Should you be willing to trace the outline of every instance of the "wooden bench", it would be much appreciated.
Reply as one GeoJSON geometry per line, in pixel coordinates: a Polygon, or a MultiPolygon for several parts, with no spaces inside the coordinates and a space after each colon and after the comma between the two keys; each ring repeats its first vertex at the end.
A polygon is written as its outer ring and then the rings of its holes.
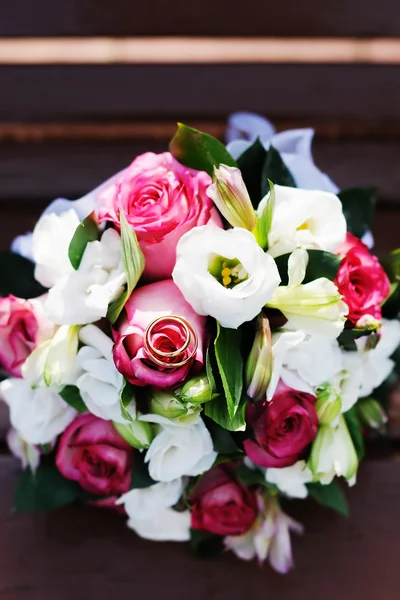
{"type": "MultiPolygon", "coordinates": [[[[178,119],[223,138],[226,120],[230,112],[243,109],[265,114],[280,128],[311,126],[316,129],[315,160],[341,187],[377,185],[380,190],[378,212],[374,228],[379,253],[395,247],[399,243],[400,189],[400,9],[396,0],[367,3],[356,0],[338,0],[334,5],[313,0],[300,4],[283,0],[275,4],[250,0],[239,10],[219,0],[198,4],[177,0],[173,3],[93,0],[15,0],[0,10],[0,247],[5,250],[15,235],[31,228],[45,205],[56,196],[78,197],[127,164],[140,152],[165,150],[178,119]]],[[[396,454],[400,432],[399,394],[394,392],[391,410],[391,440],[373,444],[359,475],[359,484],[349,492],[352,517],[349,521],[307,503],[293,505],[293,512],[306,526],[307,536],[293,540],[297,570],[284,578],[254,564],[239,563],[231,554],[211,562],[195,559],[185,545],[148,543],[135,537],[121,517],[98,509],[72,507],[49,514],[22,515],[9,513],[19,465],[7,454],[4,439],[7,417],[3,406],[0,413],[0,598],[6,600],[31,600],[127,597],[206,600],[264,600],[278,596],[285,600],[306,597],[398,600],[400,592],[399,550],[400,546],[400,463],[396,454]]]]}

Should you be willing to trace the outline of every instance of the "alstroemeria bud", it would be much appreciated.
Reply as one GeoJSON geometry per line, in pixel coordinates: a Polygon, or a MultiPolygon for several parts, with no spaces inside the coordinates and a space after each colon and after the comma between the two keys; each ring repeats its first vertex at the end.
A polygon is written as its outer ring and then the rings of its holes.
{"type": "Polygon", "coordinates": [[[257,320],[257,329],[252,348],[248,357],[245,367],[245,384],[247,388],[247,395],[255,401],[262,400],[265,396],[271,378],[273,367],[272,340],[268,318],[261,316],[257,320]]]}
{"type": "Polygon", "coordinates": [[[207,194],[213,201],[219,210],[232,227],[242,227],[252,232],[256,224],[256,216],[249,195],[242,177],[241,171],[237,168],[228,166],[221,164],[219,168],[214,167],[214,183],[209,186],[207,190],[207,194]]]}
{"type": "Polygon", "coordinates": [[[184,402],[178,398],[171,392],[161,391],[151,391],[149,406],[151,412],[158,415],[171,419],[175,419],[191,415],[201,410],[201,406],[192,405],[184,402]]]}
{"type": "Polygon", "coordinates": [[[317,400],[315,404],[315,408],[317,413],[318,419],[321,425],[329,425],[337,418],[341,411],[342,407],[342,401],[340,396],[333,386],[327,384],[320,387],[317,391],[317,400]]]}
{"type": "Polygon", "coordinates": [[[204,403],[209,401],[213,398],[212,391],[209,381],[206,375],[204,374],[195,377],[186,382],[179,392],[179,396],[181,400],[185,402],[189,402],[195,404],[199,404],[204,403]]]}
{"type": "Polygon", "coordinates": [[[388,418],[383,408],[380,403],[376,400],[370,397],[360,399],[357,404],[357,408],[358,414],[363,424],[367,427],[378,430],[382,430],[388,420],[388,418]]]}
{"type": "Polygon", "coordinates": [[[115,428],[124,440],[133,447],[139,449],[147,449],[150,445],[154,436],[150,422],[149,423],[138,420],[134,420],[128,424],[124,424],[112,421],[115,428]]]}
{"type": "Polygon", "coordinates": [[[355,483],[355,478],[358,466],[358,458],[343,415],[340,415],[337,426],[325,425],[321,426],[313,443],[309,462],[309,466],[314,475],[323,483],[327,484],[331,482],[335,476],[343,476],[351,486],[355,483]]]}

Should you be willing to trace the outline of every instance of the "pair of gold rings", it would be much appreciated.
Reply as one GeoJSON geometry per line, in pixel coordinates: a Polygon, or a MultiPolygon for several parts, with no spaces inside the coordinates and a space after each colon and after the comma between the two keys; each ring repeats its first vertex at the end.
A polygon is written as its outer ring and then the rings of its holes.
{"type": "Polygon", "coordinates": [[[162,316],[153,320],[147,327],[145,331],[143,340],[144,348],[150,360],[159,366],[168,369],[181,367],[187,364],[195,356],[198,346],[198,336],[191,324],[187,320],[182,317],[176,316],[162,316]],[[152,334],[157,333],[157,327],[161,325],[164,327],[169,324],[177,324],[184,328],[185,336],[185,340],[182,346],[174,351],[170,352],[163,352],[155,347],[151,339],[152,334]],[[165,359],[177,359],[186,353],[188,352],[186,358],[178,362],[168,361],[165,359]]]}

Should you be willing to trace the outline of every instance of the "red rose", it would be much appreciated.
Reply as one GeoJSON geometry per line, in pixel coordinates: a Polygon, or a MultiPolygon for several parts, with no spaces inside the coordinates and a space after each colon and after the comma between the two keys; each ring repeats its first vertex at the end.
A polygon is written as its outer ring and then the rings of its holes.
{"type": "Polygon", "coordinates": [[[348,319],[355,324],[363,315],[370,315],[377,319],[381,319],[381,303],[390,293],[390,282],[377,257],[371,255],[366,245],[350,233],[347,233],[346,241],[336,251],[337,255],[346,253],[340,264],[335,283],[349,308],[348,319]]]}
{"type": "Polygon", "coordinates": [[[36,346],[50,337],[53,333],[54,327],[45,316],[43,305],[40,299],[26,300],[10,295],[8,297],[0,298],[0,363],[12,376],[21,377],[21,368],[26,359],[36,347],[36,346]]]}
{"type": "Polygon", "coordinates": [[[246,421],[252,427],[254,434],[254,439],[249,439],[244,442],[245,452],[252,461],[260,466],[276,468],[290,466],[302,457],[306,448],[315,438],[318,428],[318,420],[314,405],[316,399],[314,395],[289,388],[280,380],[274,396],[270,402],[249,403],[246,412],[246,421]]]}
{"type": "Polygon", "coordinates": [[[213,468],[200,478],[190,497],[192,505],[191,514],[191,524],[193,528],[221,535],[241,535],[248,531],[257,517],[257,501],[255,492],[251,490],[237,480],[234,475],[234,470],[230,465],[222,464],[213,468]]]}
{"type": "Polygon", "coordinates": [[[133,458],[133,449],[117,432],[110,421],[101,420],[88,412],[77,417],[67,428],[61,436],[56,458],[57,467],[64,477],[78,482],[83,489],[91,493],[106,497],[117,496],[129,490],[133,458]]]}

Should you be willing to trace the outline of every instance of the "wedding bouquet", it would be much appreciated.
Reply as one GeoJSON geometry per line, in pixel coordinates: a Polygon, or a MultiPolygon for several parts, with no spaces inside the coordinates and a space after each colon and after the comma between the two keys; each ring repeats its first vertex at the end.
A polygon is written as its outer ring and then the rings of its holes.
{"type": "Polygon", "coordinates": [[[376,190],[357,188],[341,190],[314,165],[311,154],[312,130],[275,133],[268,121],[246,114],[231,118],[228,148],[211,136],[180,124],[166,154],[146,153],[88,195],[77,201],[57,199],[45,210],[32,233],[16,239],[11,251],[0,255],[0,361],[11,377],[0,383],[0,394],[10,410],[9,447],[24,465],[15,495],[15,510],[51,509],[79,501],[116,510],[127,516],[127,526],[145,539],[189,542],[202,555],[228,549],[244,560],[255,558],[284,573],[292,566],[290,531],[300,533],[303,526],[290,517],[291,499],[309,497],[346,515],[348,510],[341,480],[354,485],[367,431],[385,428],[385,394],[393,377],[394,355],[400,340],[400,250],[380,260],[369,251],[376,190]]]}

